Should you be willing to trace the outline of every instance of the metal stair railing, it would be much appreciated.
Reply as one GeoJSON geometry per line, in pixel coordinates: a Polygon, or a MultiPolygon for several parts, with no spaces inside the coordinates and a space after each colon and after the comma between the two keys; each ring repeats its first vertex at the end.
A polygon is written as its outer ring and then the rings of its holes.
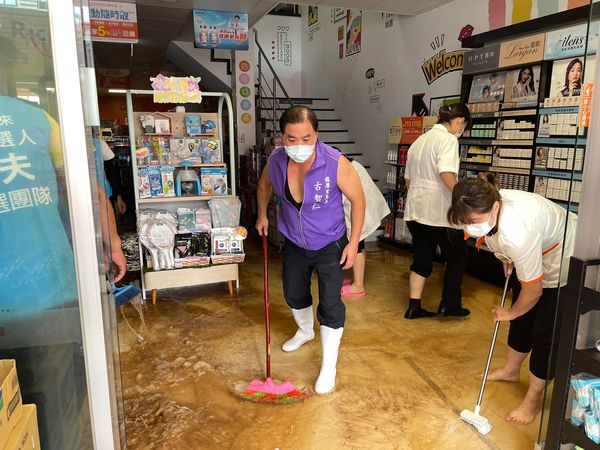
{"type": "Polygon", "coordinates": [[[261,114],[257,117],[262,117],[261,110],[267,111],[268,119],[272,124],[272,133],[276,133],[276,125],[279,119],[277,109],[279,105],[277,97],[278,87],[290,106],[294,104],[287,92],[275,70],[269,60],[267,55],[262,48],[258,40],[258,31],[253,29],[255,41],[258,51],[258,100],[257,105],[259,109],[258,114],[261,114]],[[263,71],[263,59],[272,76],[272,88],[263,71]],[[270,92],[273,104],[266,108],[263,101],[270,92]],[[269,90],[268,92],[263,86],[263,81],[269,90]]]}

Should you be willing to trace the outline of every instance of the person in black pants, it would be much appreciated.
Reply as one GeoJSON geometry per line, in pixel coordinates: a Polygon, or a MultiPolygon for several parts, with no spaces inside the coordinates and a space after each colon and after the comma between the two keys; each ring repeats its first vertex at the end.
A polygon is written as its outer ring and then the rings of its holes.
{"type": "Polygon", "coordinates": [[[414,254],[409,281],[410,299],[409,306],[405,314],[405,319],[414,319],[432,317],[436,314],[421,307],[421,298],[426,280],[431,274],[437,247],[439,246],[446,261],[446,266],[441,300],[438,311],[443,316],[468,316],[471,312],[461,305],[461,284],[466,262],[466,247],[462,231],[451,228],[446,216],[451,203],[452,190],[456,184],[460,161],[459,154],[458,138],[464,131],[468,124],[470,116],[469,111],[463,104],[440,107],[438,115],[438,123],[429,131],[417,139],[409,149],[404,178],[408,189],[404,218],[411,234],[414,254]]]}

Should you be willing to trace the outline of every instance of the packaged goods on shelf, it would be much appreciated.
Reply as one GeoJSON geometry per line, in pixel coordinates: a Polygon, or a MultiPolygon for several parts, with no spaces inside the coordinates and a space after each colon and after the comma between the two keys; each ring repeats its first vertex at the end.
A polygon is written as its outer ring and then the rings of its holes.
{"type": "Polygon", "coordinates": [[[600,379],[587,374],[579,374],[572,377],[570,382],[575,394],[572,406],[570,422],[575,426],[579,428],[583,427],[586,434],[595,443],[600,444],[600,379]]]}
{"type": "Polygon", "coordinates": [[[150,187],[150,183],[149,179],[148,168],[143,167],[138,169],[138,195],[140,199],[151,198],[152,194],[150,187]]]}
{"type": "Polygon", "coordinates": [[[220,264],[239,263],[243,262],[245,257],[244,250],[243,241],[247,236],[247,230],[243,227],[227,227],[223,228],[213,228],[211,231],[211,260],[213,264],[220,264]]]}
{"type": "Polygon", "coordinates": [[[221,141],[218,139],[212,139],[202,139],[200,146],[200,154],[203,163],[208,164],[213,164],[222,162],[221,141]]]}
{"type": "Polygon", "coordinates": [[[227,168],[206,168],[202,167],[200,171],[201,186],[202,190],[202,195],[226,195],[228,191],[227,178],[227,168]]]}
{"type": "Polygon", "coordinates": [[[208,202],[211,213],[213,228],[222,228],[231,227],[231,228],[239,226],[241,209],[241,201],[237,198],[213,198],[208,202]]]}

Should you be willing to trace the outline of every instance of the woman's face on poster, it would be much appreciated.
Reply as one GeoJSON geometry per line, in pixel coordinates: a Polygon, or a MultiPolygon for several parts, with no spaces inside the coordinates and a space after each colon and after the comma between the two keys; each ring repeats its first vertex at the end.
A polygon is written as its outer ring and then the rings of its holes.
{"type": "Polygon", "coordinates": [[[578,61],[577,63],[573,65],[569,72],[568,77],[570,83],[576,83],[580,82],[581,78],[582,68],[581,64],[578,61]]]}

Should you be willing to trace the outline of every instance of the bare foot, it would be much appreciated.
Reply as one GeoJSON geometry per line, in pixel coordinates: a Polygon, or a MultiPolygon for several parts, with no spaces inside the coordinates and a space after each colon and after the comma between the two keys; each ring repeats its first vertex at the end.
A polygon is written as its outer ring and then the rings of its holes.
{"type": "Polygon", "coordinates": [[[350,292],[355,293],[359,293],[364,292],[364,286],[358,286],[354,284],[351,284],[349,290],[350,288],[350,292]]]}
{"type": "Polygon", "coordinates": [[[514,423],[523,425],[530,424],[535,419],[541,408],[539,398],[531,399],[526,397],[520,405],[509,414],[506,418],[507,421],[514,423]]]}
{"type": "MultiPolygon", "coordinates": [[[[504,367],[503,368],[497,369],[491,372],[488,376],[487,381],[501,381],[514,382],[518,382],[520,378],[520,374],[519,371],[512,371],[504,367]]],[[[482,377],[480,375],[480,380],[482,377]]]]}

